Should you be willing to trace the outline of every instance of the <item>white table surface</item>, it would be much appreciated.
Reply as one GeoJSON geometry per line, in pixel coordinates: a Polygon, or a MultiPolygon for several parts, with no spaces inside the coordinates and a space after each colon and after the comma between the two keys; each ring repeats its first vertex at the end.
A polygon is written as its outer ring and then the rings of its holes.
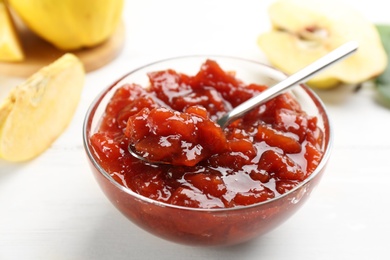
{"type": "MultiPolygon", "coordinates": [[[[334,150],[326,172],[320,184],[302,209],[281,226],[270,233],[243,245],[226,248],[203,248],[184,246],[162,240],[145,232],[130,222],[110,204],[98,186],[89,168],[82,144],[81,130],[85,112],[95,95],[127,71],[154,60],[175,56],[191,54],[224,54],[260,60],[264,60],[264,56],[256,45],[258,35],[269,28],[266,10],[271,1],[258,0],[228,1],[207,0],[165,1],[151,0],[133,1],[127,0],[124,15],[126,30],[126,45],[120,57],[105,67],[88,74],[81,102],[72,123],[46,152],[34,160],[20,164],[12,164],[0,160],[0,259],[215,259],[390,259],[390,187],[390,109],[379,105],[371,88],[364,88],[355,93],[351,87],[345,87],[318,92],[326,104],[334,127],[335,137],[334,150]]],[[[349,0],[373,22],[390,22],[389,14],[381,0],[361,1],[349,0]]],[[[6,88],[16,83],[19,79],[0,77],[0,93],[4,94],[6,88]]]]}

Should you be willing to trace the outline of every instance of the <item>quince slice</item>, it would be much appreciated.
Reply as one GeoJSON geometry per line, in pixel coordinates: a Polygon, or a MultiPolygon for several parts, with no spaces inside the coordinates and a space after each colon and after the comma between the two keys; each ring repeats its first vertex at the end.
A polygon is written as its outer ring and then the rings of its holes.
{"type": "Polygon", "coordinates": [[[292,74],[346,42],[353,40],[359,42],[359,48],[357,52],[346,59],[338,63],[314,77],[308,84],[315,87],[331,87],[343,83],[354,84],[362,82],[381,74],[387,66],[387,57],[376,27],[360,13],[352,7],[337,1],[325,0],[278,0],[270,6],[268,12],[272,27],[271,31],[261,34],[258,39],[258,44],[271,64],[288,74],[292,74]]]}
{"type": "Polygon", "coordinates": [[[0,61],[11,62],[17,61],[21,61],[24,59],[24,55],[22,47],[11,16],[6,4],[3,0],[0,0],[0,61]]]}
{"type": "Polygon", "coordinates": [[[65,54],[51,64],[41,69],[20,85],[15,87],[9,94],[0,107],[0,157],[6,160],[16,162],[29,160],[39,155],[47,149],[67,127],[76,111],[84,84],[85,74],[84,68],[80,60],[74,54],[65,54]]]}

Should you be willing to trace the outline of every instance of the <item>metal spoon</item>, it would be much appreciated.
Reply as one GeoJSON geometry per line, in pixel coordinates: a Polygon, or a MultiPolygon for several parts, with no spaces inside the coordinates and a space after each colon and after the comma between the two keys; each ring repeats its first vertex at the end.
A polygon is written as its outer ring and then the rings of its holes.
{"type": "MultiPolygon", "coordinates": [[[[355,52],[358,48],[357,42],[353,41],[344,44],[317,60],[299,71],[273,86],[268,88],[256,96],[239,105],[221,117],[217,122],[223,129],[233,121],[239,118],[251,110],[263,103],[281,94],[290,88],[300,83],[305,82],[324,69],[340,61],[355,52]]],[[[133,150],[133,145],[128,146],[129,153],[137,159],[149,162],[154,164],[159,163],[163,163],[168,164],[165,162],[154,162],[150,161],[133,150]]]]}

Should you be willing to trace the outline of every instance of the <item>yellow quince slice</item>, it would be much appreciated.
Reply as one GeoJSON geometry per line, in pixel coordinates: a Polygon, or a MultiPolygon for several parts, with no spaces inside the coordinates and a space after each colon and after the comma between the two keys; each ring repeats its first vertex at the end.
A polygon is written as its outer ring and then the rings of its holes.
{"type": "Polygon", "coordinates": [[[31,159],[43,153],[62,133],[67,127],[71,121],[78,105],[84,84],[85,76],[85,70],[80,60],[74,54],[65,54],[51,64],[41,69],[21,84],[12,89],[8,96],[0,106],[0,157],[6,160],[15,162],[26,161],[31,159]]]}
{"type": "Polygon", "coordinates": [[[6,4],[4,0],[0,0],[0,61],[11,62],[24,60],[24,55],[22,47],[11,16],[6,4]]]}

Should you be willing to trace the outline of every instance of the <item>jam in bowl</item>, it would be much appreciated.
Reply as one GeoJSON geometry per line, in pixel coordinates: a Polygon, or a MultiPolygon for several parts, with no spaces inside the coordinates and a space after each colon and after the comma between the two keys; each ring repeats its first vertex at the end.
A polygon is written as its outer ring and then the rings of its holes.
{"type": "Polygon", "coordinates": [[[330,153],[332,135],[325,107],[316,95],[303,84],[261,105],[223,129],[215,123],[224,113],[286,77],[282,72],[261,63],[238,58],[214,56],[191,56],[164,60],[144,66],[129,73],[101,93],[90,106],[85,119],[83,130],[84,145],[93,173],[106,196],[128,219],[148,232],[168,240],[183,244],[209,246],[238,244],[267,233],[288,219],[307,199],[322,175],[330,153]],[[138,160],[128,152],[129,145],[149,161],[138,160]]]}

